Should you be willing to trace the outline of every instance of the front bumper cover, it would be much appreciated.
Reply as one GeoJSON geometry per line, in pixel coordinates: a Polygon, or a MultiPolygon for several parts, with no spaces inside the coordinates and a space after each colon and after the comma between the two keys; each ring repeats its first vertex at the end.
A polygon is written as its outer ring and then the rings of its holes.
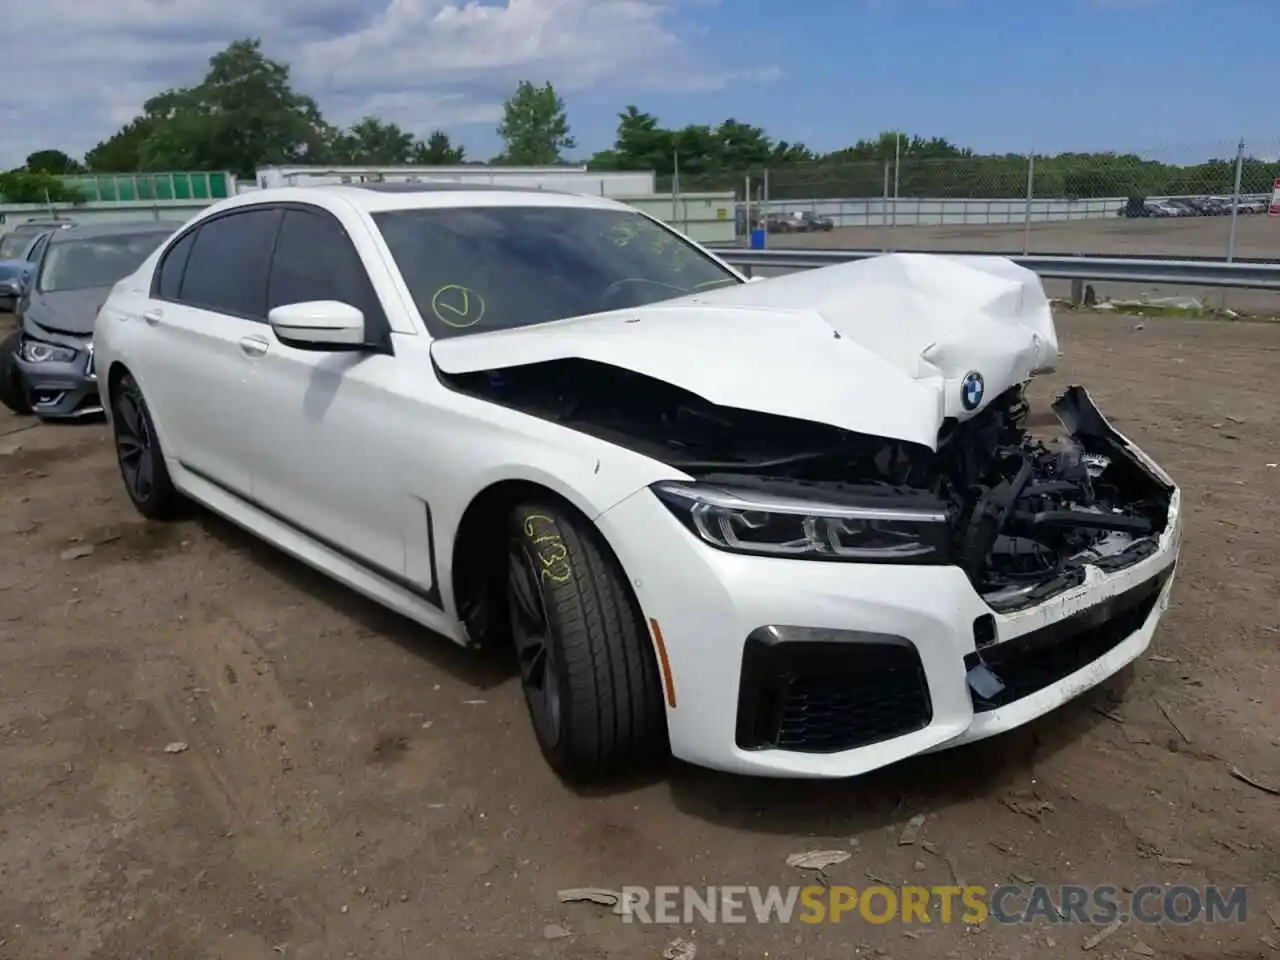
{"type": "Polygon", "coordinates": [[[46,330],[27,317],[23,325],[23,341],[33,340],[76,351],[70,360],[34,362],[24,359],[19,351],[14,361],[22,379],[33,413],[43,419],[77,419],[102,414],[103,410],[99,397],[92,338],[74,336],[46,330]]]}
{"type": "Polygon", "coordinates": [[[661,629],[675,701],[666,708],[673,753],[688,762],[734,772],[767,776],[842,777],[858,775],[908,757],[992,736],[1049,712],[1117,673],[1146,649],[1168,604],[1181,537],[1181,495],[1164,472],[1097,415],[1101,424],[1129,448],[1151,474],[1172,487],[1166,527],[1151,553],[1118,571],[1087,566],[1082,582],[1032,606],[1002,614],[987,606],[960,568],[810,562],[743,556],[715,550],[695,540],[648,489],[641,490],[596,519],[632,579],[642,610],[661,629]],[[771,642],[760,631],[770,626],[818,629],[841,639],[807,651],[802,644],[771,642]],[[984,669],[999,677],[1003,690],[982,683],[984,669]]]}

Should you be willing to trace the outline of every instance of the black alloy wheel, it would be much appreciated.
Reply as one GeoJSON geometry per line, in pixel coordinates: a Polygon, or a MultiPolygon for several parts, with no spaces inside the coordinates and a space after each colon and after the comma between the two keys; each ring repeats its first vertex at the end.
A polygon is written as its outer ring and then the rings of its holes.
{"type": "Polygon", "coordinates": [[[514,537],[510,543],[508,558],[508,604],[511,630],[518,662],[521,681],[536,734],[543,747],[553,752],[559,745],[563,723],[557,664],[554,646],[550,638],[551,629],[542,591],[539,587],[539,573],[527,546],[514,537]]]}
{"type": "Polygon", "coordinates": [[[131,375],[125,374],[110,391],[113,430],[118,461],[126,490],[136,509],[148,519],[167,520],[181,516],[186,500],[172,484],[154,423],[140,388],[131,375]]]}
{"type": "Polygon", "coordinates": [[[153,436],[144,413],[144,402],[135,384],[130,380],[116,402],[116,446],[123,479],[131,498],[136,502],[149,502],[154,491],[155,479],[155,458],[153,436]]]}

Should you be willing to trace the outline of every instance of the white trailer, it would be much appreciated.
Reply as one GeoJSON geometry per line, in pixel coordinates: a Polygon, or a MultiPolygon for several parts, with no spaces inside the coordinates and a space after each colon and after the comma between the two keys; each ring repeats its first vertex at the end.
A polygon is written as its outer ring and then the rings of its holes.
{"type": "Polygon", "coordinates": [[[494,184],[630,199],[655,194],[655,177],[653,171],[626,171],[612,172],[592,171],[584,167],[490,167],[479,164],[452,166],[342,167],[306,166],[270,166],[256,170],[256,188],[371,182],[406,183],[430,181],[494,184]]]}

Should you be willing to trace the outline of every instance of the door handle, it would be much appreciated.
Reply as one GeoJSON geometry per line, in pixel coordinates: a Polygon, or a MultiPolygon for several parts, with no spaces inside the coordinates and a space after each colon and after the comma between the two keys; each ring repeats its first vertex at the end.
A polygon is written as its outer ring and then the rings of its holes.
{"type": "Polygon", "coordinates": [[[159,323],[163,316],[163,311],[157,307],[144,312],[142,315],[143,320],[150,325],[155,325],[159,323]]]}
{"type": "Polygon", "coordinates": [[[269,342],[264,338],[256,336],[244,336],[238,341],[240,348],[244,354],[250,357],[259,357],[265,354],[269,347],[269,342]]]}

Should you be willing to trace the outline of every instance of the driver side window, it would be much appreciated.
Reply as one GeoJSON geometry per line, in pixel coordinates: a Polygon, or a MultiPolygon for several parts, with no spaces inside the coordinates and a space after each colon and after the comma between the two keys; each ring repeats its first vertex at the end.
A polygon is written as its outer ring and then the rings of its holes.
{"type": "Polygon", "coordinates": [[[386,318],[359,254],[339,223],[327,214],[288,207],[284,213],[274,252],[268,286],[267,309],[298,302],[328,300],[343,302],[360,309],[376,339],[381,339],[388,330],[386,318]]]}

